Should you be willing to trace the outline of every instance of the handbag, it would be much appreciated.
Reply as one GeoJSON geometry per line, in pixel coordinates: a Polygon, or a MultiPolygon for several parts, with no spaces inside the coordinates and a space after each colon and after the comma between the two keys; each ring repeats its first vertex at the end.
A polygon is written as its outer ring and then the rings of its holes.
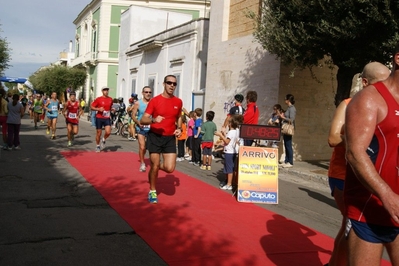
{"type": "Polygon", "coordinates": [[[290,122],[286,123],[284,123],[281,128],[281,132],[286,135],[290,135],[293,136],[294,134],[294,125],[290,122]]]}

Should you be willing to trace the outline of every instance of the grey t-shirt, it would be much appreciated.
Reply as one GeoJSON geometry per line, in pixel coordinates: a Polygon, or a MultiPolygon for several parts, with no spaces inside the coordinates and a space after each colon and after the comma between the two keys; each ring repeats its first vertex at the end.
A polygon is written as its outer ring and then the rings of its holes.
{"type": "Polygon", "coordinates": [[[14,106],[12,101],[8,103],[8,110],[7,123],[10,124],[21,124],[21,107],[23,110],[23,105],[19,102],[14,106]]]}

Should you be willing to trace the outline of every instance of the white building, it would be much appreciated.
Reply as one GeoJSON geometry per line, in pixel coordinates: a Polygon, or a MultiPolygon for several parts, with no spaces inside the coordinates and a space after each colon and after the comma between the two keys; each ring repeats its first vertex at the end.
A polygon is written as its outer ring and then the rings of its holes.
{"type": "Polygon", "coordinates": [[[198,107],[203,107],[203,101],[205,85],[207,52],[208,48],[208,19],[199,19],[193,20],[191,15],[157,9],[136,6],[132,6],[121,16],[121,32],[118,83],[118,95],[128,98],[133,91],[141,96],[142,88],[147,85],[153,89],[153,94],[157,95],[163,91],[163,77],[169,74],[176,75],[178,85],[174,94],[182,99],[185,107],[189,110],[198,107]],[[146,25],[144,30],[142,25],[146,25]]]}
{"type": "MultiPolygon", "coordinates": [[[[110,94],[111,97],[118,97],[116,88],[117,84],[120,38],[121,14],[128,9],[130,5],[141,6],[180,12],[191,15],[192,19],[203,17],[209,12],[210,5],[210,1],[198,0],[126,0],[92,0],[80,13],[73,22],[76,26],[75,45],[75,58],[71,63],[71,67],[80,67],[86,69],[87,73],[87,81],[84,89],[82,88],[84,97],[88,103],[101,94],[101,87],[106,86],[111,87],[110,94]]],[[[145,22],[141,26],[141,31],[146,31],[147,28],[145,22]]],[[[141,21],[145,21],[144,15],[141,21]]]]}

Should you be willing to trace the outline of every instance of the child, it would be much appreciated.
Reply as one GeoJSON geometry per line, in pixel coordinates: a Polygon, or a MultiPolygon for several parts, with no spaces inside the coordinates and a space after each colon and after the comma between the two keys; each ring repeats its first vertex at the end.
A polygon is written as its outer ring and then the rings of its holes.
{"type": "Polygon", "coordinates": [[[201,145],[203,153],[203,157],[201,169],[204,170],[211,170],[212,156],[212,151],[214,136],[215,132],[217,131],[217,127],[213,120],[215,113],[212,111],[208,111],[206,114],[206,119],[207,121],[203,124],[201,128],[202,138],[201,145]]]}
{"type": "Polygon", "coordinates": [[[185,156],[186,160],[191,161],[192,161],[192,157],[193,141],[193,131],[195,124],[194,115],[194,111],[190,111],[188,117],[189,115],[189,120],[187,124],[187,136],[186,147],[188,155],[189,156],[185,156]]]}
{"type": "MultiPolygon", "coordinates": [[[[273,112],[270,119],[269,120],[267,124],[269,125],[276,126],[281,126],[280,114],[284,113],[284,111],[281,106],[280,104],[275,104],[273,107],[273,112]]],[[[272,144],[272,148],[278,148],[278,143],[277,141],[273,141],[272,144]]]]}
{"type": "Polygon", "coordinates": [[[194,115],[195,125],[193,129],[193,151],[192,162],[195,166],[199,166],[200,165],[201,145],[201,140],[202,136],[201,132],[202,120],[201,115],[202,117],[202,109],[197,107],[194,111],[194,115]]]}
{"type": "Polygon", "coordinates": [[[184,114],[180,117],[182,117],[181,132],[182,132],[180,136],[179,138],[178,136],[178,153],[176,161],[184,161],[184,153],[185,149],[184,145],[186,141],[187,137],[187,124],[185,115],[184,114]]]}
{"type": "Polygon", "coordinates": [[[227,178],[227,184],[221,183],[220,189],[227,190],[232,190],[232,186],[233,176],[237,155],[236,150],[236,146],[239,139],[239,131],[238,127],[240,123],[243,119],[242,115],[231,115],[229,122],[229,127],[230,129],[227,134],[223,131],[214,133],[215,135],[220,137],[223,141],[225,146],[224,147],[225,160],[224,161],[224,172],[227,178]]]}

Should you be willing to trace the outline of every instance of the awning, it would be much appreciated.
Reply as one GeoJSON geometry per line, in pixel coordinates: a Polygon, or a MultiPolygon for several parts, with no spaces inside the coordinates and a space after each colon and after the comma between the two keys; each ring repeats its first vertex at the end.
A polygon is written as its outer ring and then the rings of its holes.
{"type": "Polygon", "coordinates": [[[16,83],[20,83],[24,84],[27,80],[27,78],[23,78],[17,77],[19,78],[10,77],[2,76],[4,77],[0,77],[0,81],[3,82],[16,83]]]}

